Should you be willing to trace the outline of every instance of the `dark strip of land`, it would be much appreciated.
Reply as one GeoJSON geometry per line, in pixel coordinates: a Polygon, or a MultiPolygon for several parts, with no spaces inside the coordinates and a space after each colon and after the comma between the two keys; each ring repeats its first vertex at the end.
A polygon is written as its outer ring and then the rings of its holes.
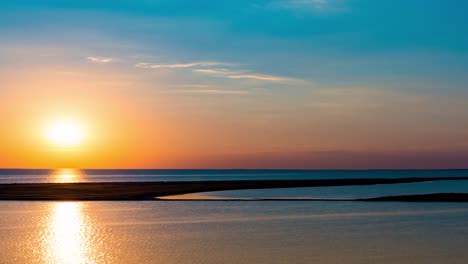
{"type": "Polygon", "coordinates": [[[158,197],[191,193],[217,191],[251,189],[289,188],[306,187],[319,187],[365,185],[388,184],[411,183],[434,181],[468,180],[468,177],[414,177],[412,178],[402,178],[374,179],[370,178],[352,179],[326,179],[304,180],[252,180],[230,181],[202,181],[180,182],[110,182],[88,183],[35,183],[13,184],[0,184],[0,200],[152,200],[158,197]]]}

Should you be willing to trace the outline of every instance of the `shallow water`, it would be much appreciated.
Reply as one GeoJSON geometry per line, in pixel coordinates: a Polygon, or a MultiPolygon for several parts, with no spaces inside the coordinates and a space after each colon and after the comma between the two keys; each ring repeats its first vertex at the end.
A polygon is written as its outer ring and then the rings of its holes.
{"type": "Polygon", "coordinates": [[[268,189],[241,190],[229,191],[207,192],[202,193],[172,196],[167,198],[188,199],[194,198],[197,199],[274,199],[291,198],[300,199],[304,198],[335,199],[353,199],[379,197],[384,196],[407,195],[411,195],[435,193],[468,193],[468,180],[458,180],[456,181],[440,181],[397,184],[386,184],[380,185],[358,186],[322,187],[290,188],[268,189]]]}
{"type": "Polygon", "coordinates": [[[147,202],[0,202],[1,263],[231,263],[466,263],[468,253],[465,249],[468,238],[468,205],[452,203],[381,203],[331,202],[211,202],[151,201],[147,202]]]}

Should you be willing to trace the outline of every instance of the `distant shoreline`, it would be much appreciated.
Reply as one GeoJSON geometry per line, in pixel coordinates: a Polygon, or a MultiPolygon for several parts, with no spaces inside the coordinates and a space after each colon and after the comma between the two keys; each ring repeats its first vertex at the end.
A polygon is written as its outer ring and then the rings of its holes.
{"type": "MultiPolygon", "coordinates": [[[[468,177],[410,177],[408,178],[377,178],[334,179],[296,180],[245,180],[223,181],[196,181],[174,182],[98,182],[76,183],[30,183],[8,184],[0,184],[0,200],[43,200],[96,201],[114,201],[145,200],[159,200],[157,197],[205,192],[235,190],[311,187],[352,186],[411,183],[435,181],[445,181],[468,180],[468,177]]],[[[386,199],[380,198],[380,202],[386,199]]],[[[438,197],[431,197],[430,198],[435,199],[438,197]]]]}
{"type": "MultiPolygon", "coordinates": [[[[315,169],[279,169],[257,168],[223,168],[219,169],[201,168],[192,169],[190,168],[183,168],[179,169],[175,168],[150,168],[146,169],[130,168],[129,169],[121,168],[116,169],[110,168],[65,168],[70,169],[93,173],[93,172],[106,173],[125,172],[133,173],[136,172],[347,172],[345,171],[354,172],[370,172],[374,171],[376,172],[380,171],[399,172],[415,172],[452,171],[468,171],[468,168],[448,168],[444,169],[438,168],[434,169],[422,168],[372,168],[368,169],[362,168],[354,168],[344,169],[340,168],[334,169],[335,168],[315,169]]],[[[32,173],[54,171],[59,170],[64,168],[0,168],[0,172],[30,172],[32,173]]]]}

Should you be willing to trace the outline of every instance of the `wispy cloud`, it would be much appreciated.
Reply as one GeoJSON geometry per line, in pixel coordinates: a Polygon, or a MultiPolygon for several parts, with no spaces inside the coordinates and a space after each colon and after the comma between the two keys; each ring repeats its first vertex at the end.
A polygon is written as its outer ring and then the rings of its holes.
{"type": "Polygon", "coordinates": [[[167,92],[172,93],[177,93],[196,94],[203,94],[222,95],[243,95],[248,94],[251,92],[244,90],[235,90],[215,89],[190,89],[184,90],[186,89],[182,89],[180,90],[171,90],[167,92]]]}
{"type": "Polygon", "coordinates": [[[211,86],[204,84],[178,84],[176,85],[172,85],[175,87],[192,88],[207,88],[211,86]]]}
{"type": "Polygon", "coordinates": [[[232,75],[228,76],[228,78],[235,79],[251,79],[265,81],[279,82],[290,81],[294,79],[283,77],[270,75],[256,74],[240,74],[238,75],[232,75]]]}
{"type": "Polygon", "coordinates": [[[330,12],[342,10],[342,5],[339,3],[343,0],[276,0],[269,3],[268,5],[270,8],[281,9],[286,9],[304,12],[305,11],[319,11],[317,12],[324,11],[332,11],[330,12]]]}
{"type": "Polygon", "coordinates": [[[168,68],[166,69],[184,68],[205,67],[213,66],[228,65],[227,63],[219,62],[206,61],[202,61],[200,62],[179,63],[171,64],[159,64],[142,62],[135,64],[135,67],[139,68],[150,69],[161,69],[168,68]]]}
{"type": "Polygon", "coordinates": [[[238,90],[219,88],[215,86],[204,84],[179,84],[177,85],[172,85],[177,89],[172,89],[164,91],[164,93],[170,93],[193,94],[202,94],[223,95],[244,95],[252,93],[248,90],[244,90],[240,89],[238,90]]]}
{"type": "Polygon", "coordinates": [[[194,69],[193,71],[198,73],[214,75],[232,75],[239,74],[241,73],[237,71],[233,71],[229,69],[222,68],[220,69],[194,69]]]}
{"type": "Polygon", "coordinates": [[[96,63],[109,63],[114,61],[114,59],[109,57],[100,57],[90,56],[86,58],[89,61],[96,63]]]}
{"type": "Polygon", "coordinates": [[[297,80],[297,79],[290,78],[281,76],[271,75],[253,72],[248,70],[239,69],[235,69],[235,64],[223,62],[207,61],[202,61],[198,62],[183,63],[171,64],[161,64],[149,63],[141,62],[134,65],[138,68],[149,69],[169,69],[190,68],[192,72],[201,74],[219,76],[226,78],[233,79],[247,79],[260,81],[277,82],[285,82],[297,80]],[[220,67],[212,67],[215,66],[224,66],[224,68],[220,67]]]}
{"type": "Polygon", "coordinates": [[[296,79],[279,76],[262,74],[245,71],[234,71],[227,69],[195,69],[194,72],[205,74],[214,75],[220,75],[230,79],[248,79],[261,81],[276,82],[284,82],[293,81],[296,79]]]}
{"type": "Polygon", "coordinates": [[[329,0],[291,0],[287,1],[290,5],[301,6],[311,6],[315,8],[322,8],[329,4],[330,4],[329,0]]]}

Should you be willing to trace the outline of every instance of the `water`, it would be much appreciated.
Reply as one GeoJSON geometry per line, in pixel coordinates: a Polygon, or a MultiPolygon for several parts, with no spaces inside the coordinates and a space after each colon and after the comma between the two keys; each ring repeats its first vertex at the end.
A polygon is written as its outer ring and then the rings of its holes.
{"type": "Polygon", "coordinates": [[[1,263],[203,263],[260,263],[426,263],[466,263],[468,253],[465,249],[468,241],[468,208],[465,204],[429,203],[422,204],[408,203],[299,202],[249,202],[219,201],[211,202],[151,201],[147,202],[0,202],[1,263]]]}
{"type": "Polygon", "coordinates": [[[305,198],[336,199],[353,199],[379,197],[384,196],[407,195],[413,195],[435,193],[468,193],[468,180],[458,180],[456,181],[438,181],[414,183],[380,185],[358,186],[323,187],[272,189],[243,190],[210,192],[174,196],[170,199],[274,199],[291,198],[300,199],[305,198]]]}
{"type": "Polygon", "coordinates": [[[331,179],[354,178],[388,178],[411,177],[433,177],[468,176],[468,170],[353,170],[349,171],[343,170],[82,170],[80,171],[68,169],[56,170],[19,170],[15,169],[5,170],[0,170],[0,183],[33,183],[55,182],[60,177],[67,181],[80,182],[109,182],[150,181],[196,181],[219,180],[253,180],[276,179],[331,179]]]}
{"type": "MultiPolygon", "coordinates": [[[[257,264],[276,263],[409,263],[467,263],[468,253],[465,249],[468,241],[468,203],[370,203],[366,202],[248,201],[145,201],[123,202],[34,202],[0,201],[0,263],[179,263],[209,264],[222,263],[253,263],[257,264]]],[[[24,182],[60,182],[164,180],[263,179],[395,177],[447,176],[467,176],[467,171],[188,171],[84,171],[68,170],[46,171],[2,170],[0,174],[1,183],[24,182]]],[[[437,192],[468,192],[468,181],[441,181],[421,183],[387,185],[229,191],[204,194],[219,197],[286,198],[295,197],[353,198],[400,194],[411,194],[437,192]]]]}

